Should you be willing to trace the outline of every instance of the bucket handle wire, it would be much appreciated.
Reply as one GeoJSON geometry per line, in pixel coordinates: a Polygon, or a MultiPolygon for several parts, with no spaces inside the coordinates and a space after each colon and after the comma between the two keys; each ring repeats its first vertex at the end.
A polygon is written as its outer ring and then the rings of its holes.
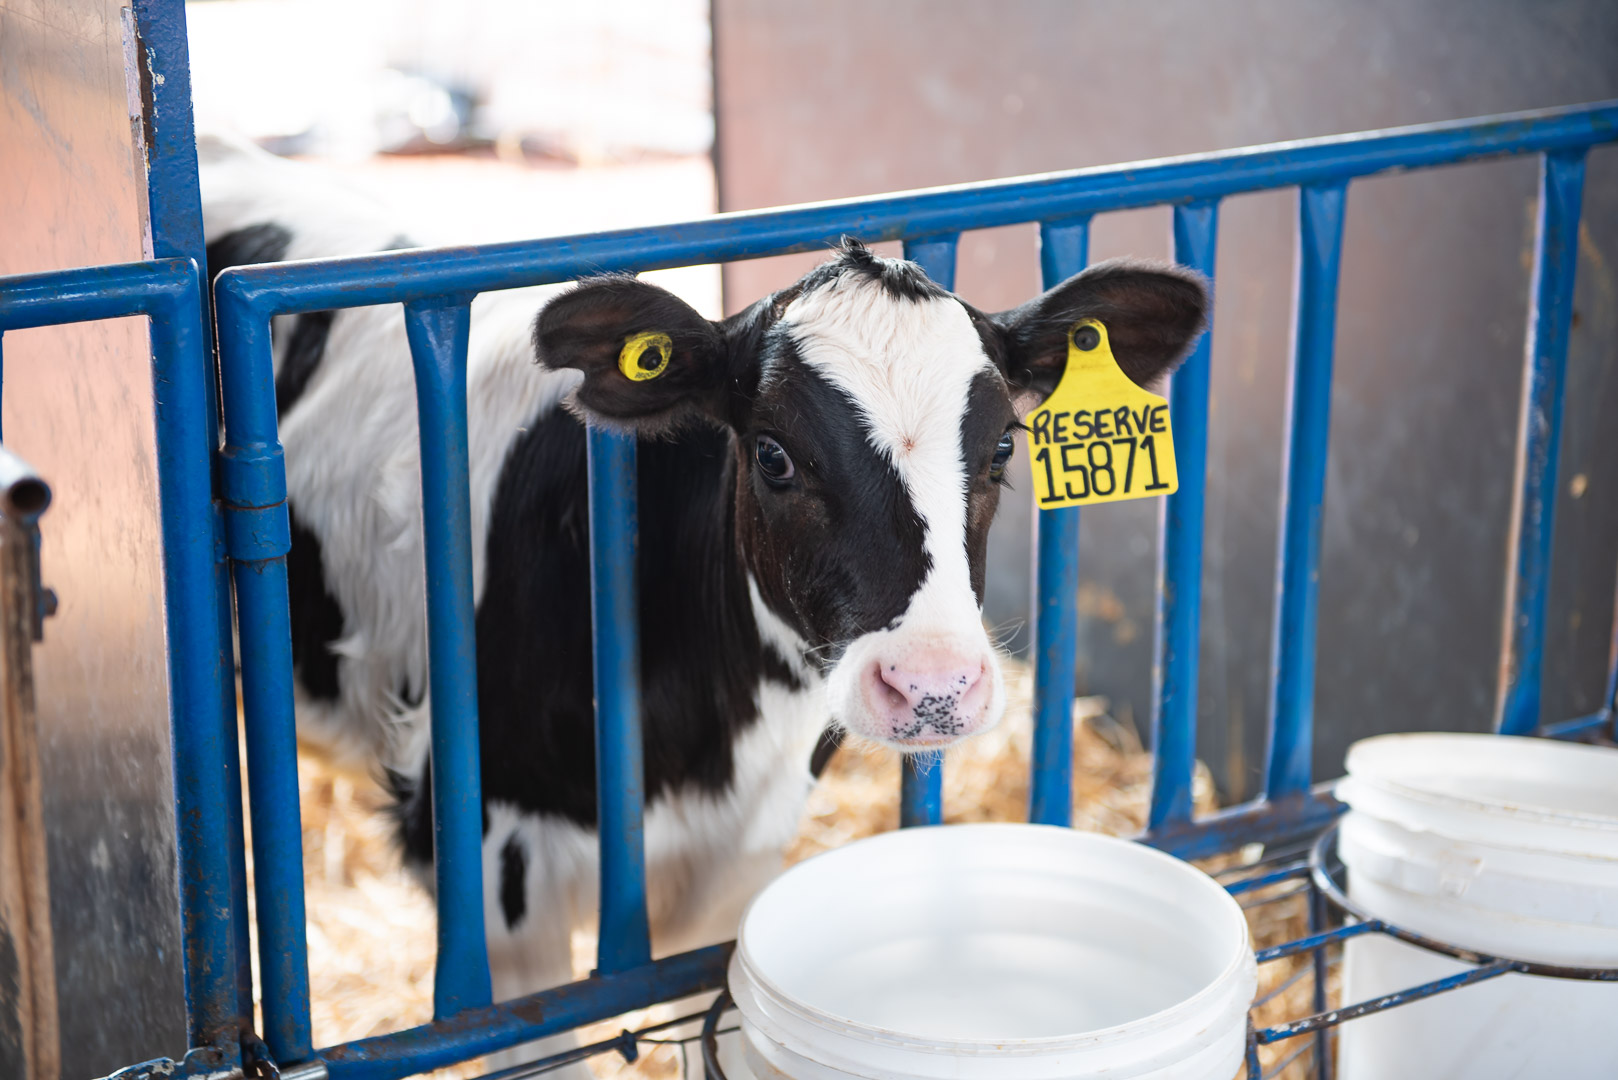
{"type": "Polygon", "coordinates": [[[711,1080],[728,1080],[719,1060],[718,1047],[719,1028],[723,1014],[734,1004],[727,988],[721,991],[705,1016],[700,1038],[701,1056],[705,1076],[711,1080]]]}

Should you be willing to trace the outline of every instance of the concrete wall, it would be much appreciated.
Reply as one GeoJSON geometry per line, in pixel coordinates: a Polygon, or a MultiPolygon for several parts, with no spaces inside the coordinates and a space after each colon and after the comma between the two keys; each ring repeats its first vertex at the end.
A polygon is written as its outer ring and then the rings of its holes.
{"type": "MultiPolygon", "coordinates": [[[[742,209],[1618,97],[1618,6],[1585,0],[1519,4],[1505,0],[1245,0],[1217,5],[1188,0],[1033,0],[988,4],[959,0],[829,1],[810,5],[714,0],[720,206],[742,209]]],[[[1485,730],[1495,691],[1536,180],[1535,162],[1516,160],[1359,182],[1351,189],[1344,261],[1322,571],[1316,776],[1334,776],[1353,737],[1399,729],[1485,730]]],[[[1200,691],[1200,748],[1228,798],[1252,794],[1263,754],[1296,197],[1290,190],[1231,199],[1221,209],[1200,691]]],[[[1545,704],[1548,719],[1598,708],[1608,648],[1618,550],[1618,442],[1600,436],[1618,406],[1618,149],[1591,154],[1569,375],[1545,704]]],[[[1087,510],[1082,531],[1080,689],[1106,694],[1144,729],[1148,719],[1157,506],[1138,502],[1087,510]]],[[[1039,288],[1032,226],[968,234],[960,244],[959,292],[989,310],[1013,306],[1039,288]]],[[[1026,617],[1029,517],[1026,481],[995,527],[989,617],[997,623],[1026,617]]],[[[1098,217],[1091,256],[1170,254],[1166,209],[1098,217]]],[[[726,271],[730,309],[794,278],[812,257],[741,263],[726,271]]]]}

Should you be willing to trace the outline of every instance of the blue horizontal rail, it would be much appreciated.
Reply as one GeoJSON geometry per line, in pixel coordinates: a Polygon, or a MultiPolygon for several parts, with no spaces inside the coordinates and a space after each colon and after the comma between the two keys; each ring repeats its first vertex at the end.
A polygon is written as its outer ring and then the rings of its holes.
{"type": "Polygon", "coordinates": [[[723,214],[695,222],[490,245],[416,250],[235,268],[221,274],[215,294],[250,313],[277,314],[410,301],[449,293],[474,293],[565,281],[599,273],[641,271],[824,249],[846,234],[868,241],[918,239],[1004,225],[1078,217],[1106,211],[1218,199],[1233,194],[1520,154],[1582,147],[1618,139],[1618,103],[1614,102],[1270,145],[1244,149],[764,211],[723,214]]]}
{"type": "Polygon", "coordinates": [[[722,986],[731,951],[728,945],[709,947],[609,975],[604,975],[509,1001],[467,1010],[452,1018],[390,1034],[359,1040],[320,1051],[331,1080],[394,1080],[565,1031],[593,1021],[722,986]]]}
{"type": "MultiPolygon", "coordinates": [[[[296,827],[296,792],[285,795],[291,760],[291,676],[285,610],[285,474],[276,432],[269,325],[274,315],[390,303],[408,305],[422,422],[442,427],[423,447],[428,561],[443,572],[431,630],[434,768],[454,770],[456,799],[435,798],[442,927],[436,1026],[319,1052],[337,1074],[395,1077],[623,1010],[643,992],[677,992],[656,973],[684,971],[681,993],[718,986],[723,972],[679,957],[648,964],[635,626],[633,447],[596,432],[590,441],[603,905],[598,979],[526,1000],[568,1003],[535,1023],[510,1019],[516,1006],[488,1005],[481,935],[481,881],[446,864],[475,865],[478,849],[476,707],[468,565],[457,507],[464,491],[464,306],[476,293],[619,273],[822,249],[846,234],[868,241],[896,240],[939,281],[952,284],[957,240],[962,231],[1027,222],[1040,223],[1042,269],[1048,286],[1084,267],[1092,214],[1160,204],[1174,205],[1175,258],[1211,277],[1215,268],[1218,201],[1234,193],[1300,187],[1300,236],[1266,794],[1259,802],[1195,819],[1190,794],[1196,742],[1196,674],[1209,348],[1205,340],[1173,382],[1176,447],[1189,481],[1163,507],[1153,731],[1157,757],[1148,842],[1186,858],[1304,835],[1331,821],[1341,807],[1311,783],[1314,649],[1338,266],[1349,182],[1356,177],[1526,153],[1545,154],[1547,173],[1531,351],[1521,476],[1525,485],[1514,557],[1521,620],[1513,648],[1528,659],[1502,687],[1503,700],[1538,700],[1534,653],[1544,620],[1541,547],[1549,536],[1555,459],[1557,390],[1565,362],[1566,238],[1577,220],[1577,187],[1568,165],[1588,146],[1618,138],[1618,101],[1591,105],[710,218],[685,224],[475,247],[409,251],[229,269],[216,282],[225,429],[221,477],[238,588],[243,661],[269,668],[243,680],[254,793],[275,790],[259,872],[286,896],[260,897],[266,1036],[279,1061],[310,1055],[298,850],[276,830],[296,827]],[[495,1025],[451,1037],[476,1016],[495,1025]],[[445,722],[441,707],[468,722],[445,722]]],[[[1078,512],[1058,511],[1039,518],[1033,820],[1064,825],[1071,820],[1078,512]]],[[[910,764],[905,773],[901,818],[908,826],[942,819],[941,769],[910,764]]]]}

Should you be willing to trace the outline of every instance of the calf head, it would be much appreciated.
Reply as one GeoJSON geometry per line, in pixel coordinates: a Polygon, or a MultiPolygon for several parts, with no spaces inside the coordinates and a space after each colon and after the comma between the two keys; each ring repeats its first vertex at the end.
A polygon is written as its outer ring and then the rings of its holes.
{"type": "Polygon", "coordinates": [[[1052,392],[1065,367],[1067,333],[1081,317],[1102,320],[1120,365],[1139,384],[1153,383],[1183,356],[1205,323],[1206,294],[1200,277],[1173,266],[1130,261],[1100,263],[1015,310],[985,315],[929,280],[915,264],[880,257],[847,240],[839,253],[792,286],[721,322],[708,321],[663,289],[623,276],[588,279],[548,304],[535,323],[535,349],[544,364],[583,371],[577,404],[599,422],[643,432],[669,431],[691,421],[718,423],[735,433],[734,524],[765,643],[804,656],[824,674],[832,717],[848,731],[909,751],[940,748],[998,722],[1006,697],[997,656],[981,619],[987,536],[1007,475],[1018,419],[1052,392]]]}

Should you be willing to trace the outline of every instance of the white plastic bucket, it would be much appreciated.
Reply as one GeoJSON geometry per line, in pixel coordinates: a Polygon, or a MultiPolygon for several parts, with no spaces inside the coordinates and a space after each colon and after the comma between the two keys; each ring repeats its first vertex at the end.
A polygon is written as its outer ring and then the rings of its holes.
{"type": "Polygon", "coordinates": [[[756,897],[742,922],[728,981],[742,1018],[743,1052],[753,1077],[801,1080],[947,1080],[1230,1080],[1242,1061],[1247,1011],[1257,980],[1244,914],[1222,886],[1184,862],[1132,842],[1048,826],[984,824],[903,830],[848,845],[791,868],[756,897]]]}
{"type": "MultiPolygon", "coordinates": [[[[1569,966],[1618,968],[1618,751],[1540,739],[1458,734],[1410,734],[1367,739],[1352,746],[1338,794],[1352,809],[1343,819],[1338,850],[1348,870],[1349,896],[1370,914],[1429,937],[1496,956],[1569,966]]],[[[1342,1080],[1559,1078],[1618,1077],[1618,984],[1568,981],[1511,974],[1349,1022],[1341,1029],[1340,1060],[1342,1080]]],[[[1467,970],[1467,965],[1376,934],[1347,943],[1343,983],[1345,1003],[1359,1002],[1467,970]]]]}

